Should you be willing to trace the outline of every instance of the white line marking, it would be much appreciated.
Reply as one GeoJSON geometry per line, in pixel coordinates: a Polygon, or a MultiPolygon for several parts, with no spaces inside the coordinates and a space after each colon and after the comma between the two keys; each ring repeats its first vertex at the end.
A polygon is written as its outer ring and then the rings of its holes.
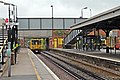
{"type": "Polygon", "coordinates": [[[30,50],[28,51],[31,51],[31,52],[39,61],[48,71],[55,79],[56,80],[60,80],[51,70],[51,69],[46,66],[35,54],[30,50]]]}

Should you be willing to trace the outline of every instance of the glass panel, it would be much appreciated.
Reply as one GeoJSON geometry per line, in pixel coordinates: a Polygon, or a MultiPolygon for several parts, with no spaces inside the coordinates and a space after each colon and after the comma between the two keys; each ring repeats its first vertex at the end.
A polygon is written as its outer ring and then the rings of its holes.
{"type": "Polygon", "coordinates": [[[18,29],[28,29],[28,19],[18,19],[19,26],[18,29]]]}
{"type": "Polygon", "coordinates": [[[77,24],[81,22],[81,19],[76,19],[76,24],[77,24]]]}
{"type": "Polygon", "coordinates": [[[30,19],[30,29],[40,29],[40,19],[30,19]]]}
{"type": "Polygon", "coordinates": [[[54,24],[53,22],[54,26],[54,29],[63,29],[63,19],[54,19],[54,24]]]}
{"type": "Polygon", "coordinates": [[[74,23],[74,19],[65,19],[65,29],[70,29],[70,28],[74,23]]]}
{"type": "Polygon", "coordinates": [[[52,29],[52,19],[41,19],[42,21],[42,29],[52,29]]]}

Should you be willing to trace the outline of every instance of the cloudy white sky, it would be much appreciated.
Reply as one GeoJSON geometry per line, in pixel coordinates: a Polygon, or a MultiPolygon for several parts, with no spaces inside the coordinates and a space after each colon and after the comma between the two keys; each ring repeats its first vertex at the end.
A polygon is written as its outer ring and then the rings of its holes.
{"type": "MultiPolygon", "coordinates": [[[[0,0],[2,1],[12,3],[18,6],[18,16],[21,17],[51,17],[52,9],[50,6],[53,5],[54,17],[73,17],[77,18],[81,16],[81,9],[87,6],[88,8],[89,9],[84,9],[83,11],[84,17],[90,17],[90,8],[92,11],[92,16],[93,16],[102,12],[118,6],[120,6],[120,0],[0,0]]],[[[0,17],[7,17],[8,13],[7,14],[8,10],[7,12],[8,9],[8,6],[6,6],[2,4],[0,4],[0,17]]]]}

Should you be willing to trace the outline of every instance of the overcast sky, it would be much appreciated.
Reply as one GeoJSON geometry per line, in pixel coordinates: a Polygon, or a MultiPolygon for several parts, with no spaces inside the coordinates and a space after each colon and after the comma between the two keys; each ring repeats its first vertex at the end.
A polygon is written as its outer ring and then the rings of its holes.
{"type": "MultiPolygon", "coordinates": [[[[115,7],[120,6],[120,0],[1,0],[3,1],[15,4],[16,6],[17,4],[18,10],[18,16],[21,17],[47,17],[51,18],[52,12],[52,8],[49,6],[53,5],[54,17],[72,17],[79,18],[81,15],[81,9],[87,6],[88,8],[89,9],[84,9],[83,12],[83,17],[90,17],[90,9],[92,10],[91,13],[92,11],[92,16],[115,7]]],[[[0,18],[3,18],[8,16],[8,6],[6,6],[2,4],[0,4],[0,18]]]]}

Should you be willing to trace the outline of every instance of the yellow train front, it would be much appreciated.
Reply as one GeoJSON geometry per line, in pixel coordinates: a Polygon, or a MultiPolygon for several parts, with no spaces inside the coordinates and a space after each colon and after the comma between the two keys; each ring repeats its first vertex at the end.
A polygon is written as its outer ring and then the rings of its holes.
{"type": "Polygon", "coordinates": [[[30,46],[29,46],[32,51],[36,53],[40,52],[40,51],[48,49],[47,48],[47,39],[45,38],[42,38],[38,39],[30,39],[30,46]]]}

